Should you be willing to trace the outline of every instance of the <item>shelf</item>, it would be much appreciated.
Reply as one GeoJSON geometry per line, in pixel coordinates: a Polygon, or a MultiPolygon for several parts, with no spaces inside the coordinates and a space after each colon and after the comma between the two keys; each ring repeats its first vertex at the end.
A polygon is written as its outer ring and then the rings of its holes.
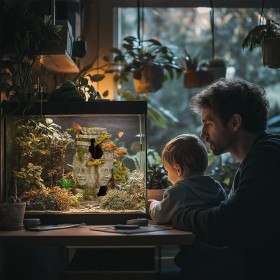
{"type": "Polygon", "coordinates": [[[79,69],[75,62],[72,59],[66,50],[60,53],[56,53],[42,56],[41,55],[40,62],[45,65],[48,72],[63,73],[78,73],[79,69]]]}

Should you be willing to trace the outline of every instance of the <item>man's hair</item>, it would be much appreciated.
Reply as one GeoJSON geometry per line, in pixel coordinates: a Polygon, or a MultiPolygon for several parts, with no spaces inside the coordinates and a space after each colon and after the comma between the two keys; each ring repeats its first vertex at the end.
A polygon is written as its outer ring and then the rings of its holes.
{"type": "Polygon", "coordinates": [[[216,116],[220,118],[225,126],[233,114],[239,114],[242,118],[242,123],[245,130],[251,132],[259,132],[267,129],[267,118],[269,106],[265,91],[262,87],[239,78],[228,80],[222,78],[213,83],[201,92],[194,96],[191,101],[191,109],[195,112],[197,112],[203,108],[211,108],[216,116]]]}
{"type": "Polygon", "coordinates": [[[178,165],[182,170],[182,171],[187,170],[189,174],[203,174],[206,169],[208,165],[208,157],[206,148],[202,141],[195,135],[191,134],[183,134],[174,138],[168,142],[163,150],[162,155],[162,161],[172,166],[178,165]]]}

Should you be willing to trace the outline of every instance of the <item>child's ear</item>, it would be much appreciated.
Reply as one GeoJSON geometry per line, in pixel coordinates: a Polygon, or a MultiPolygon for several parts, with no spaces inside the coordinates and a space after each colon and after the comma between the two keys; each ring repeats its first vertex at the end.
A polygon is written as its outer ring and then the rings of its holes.
{"type": "Polygon", "coordinates": [[[181,176],[182,172],[182,171],[179,165],[176,165],[176,171],[178,176],[181,176]]]}

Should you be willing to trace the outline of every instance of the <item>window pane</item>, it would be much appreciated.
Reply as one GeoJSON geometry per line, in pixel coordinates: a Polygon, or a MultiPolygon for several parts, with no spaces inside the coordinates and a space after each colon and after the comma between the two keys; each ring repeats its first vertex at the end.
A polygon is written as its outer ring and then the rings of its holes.
{"type": "MultiPolygon", "coordinates": [[[[251,52],[246,49],[242,50],[242,43],[249,30],[259,23],[259,12],[254,9],[218,8],[214,10],[214,51],[212,47],[212,37],[209,10],[203,13],[199,12],[196,8],[144,8],[144,27],[140,34],[146,39],[153,38],[158,39],[162,44],[171,48],[177,55],[179,60],[184,57],[184,51],[186,48],[192,57],[198,56],[200,65],[212,57],[213,51],[215,57],[220,57],[226,60],[227,64],[227,78],[237,76],[259,84],[265,87],[271,104],[270,116],[278,115],[280,102],[279,70],[268,68],[263,66],[262,57],[260,48],[251,52]]],[[[148,98],[150,103],[169,111],[174,117],[178,119],[178,123],[172,123],[166,130],[161,128],[156,127],[153,123],[149,123],[149,128],[151,132],[148,139],[150,148],[156,149],[160,153],[166,142],[176,135],[181,133],[190,132],[199,133],[200,127],[200,121],[198,116],[193,116],[190,112],[188,107],[190,98],[196,93],[200,91],[200,88],[192,89],[184,88],[183,81],[183,75],[177,80],[167,80],[164,84],[163,88],[155,93],[149,93],[148,98]]],[[[137,9],[133,8],[122,8],[120,11],[120,34],[119,41],[127,35],[137,36],[137,9]]],[[[276,9],[265,9],[263,14],[278,21],[280,12],[276,9]]]]}

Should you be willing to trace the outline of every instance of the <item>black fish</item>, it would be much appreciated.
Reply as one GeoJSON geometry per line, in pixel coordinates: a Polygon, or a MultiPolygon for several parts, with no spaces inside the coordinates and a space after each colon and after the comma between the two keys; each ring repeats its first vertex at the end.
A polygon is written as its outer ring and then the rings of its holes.
{"type": "Polygon", "coordinates": [[[105,196],[107,192],[107,188],[108,190],[107,186],[100,186],[99,190],[97,194],[98,198],[100,196],[105,196]]]}
{"type": "Polygon", "coordinates": [[[89,147],[89,152],[90,152],[93,159],[100,159],[102,157],[103,153],[101,146],[99,144],[95,145],[95,140],[96,139],[92,138],[89,140],[91,141],[91,145],[89,147]]]}

